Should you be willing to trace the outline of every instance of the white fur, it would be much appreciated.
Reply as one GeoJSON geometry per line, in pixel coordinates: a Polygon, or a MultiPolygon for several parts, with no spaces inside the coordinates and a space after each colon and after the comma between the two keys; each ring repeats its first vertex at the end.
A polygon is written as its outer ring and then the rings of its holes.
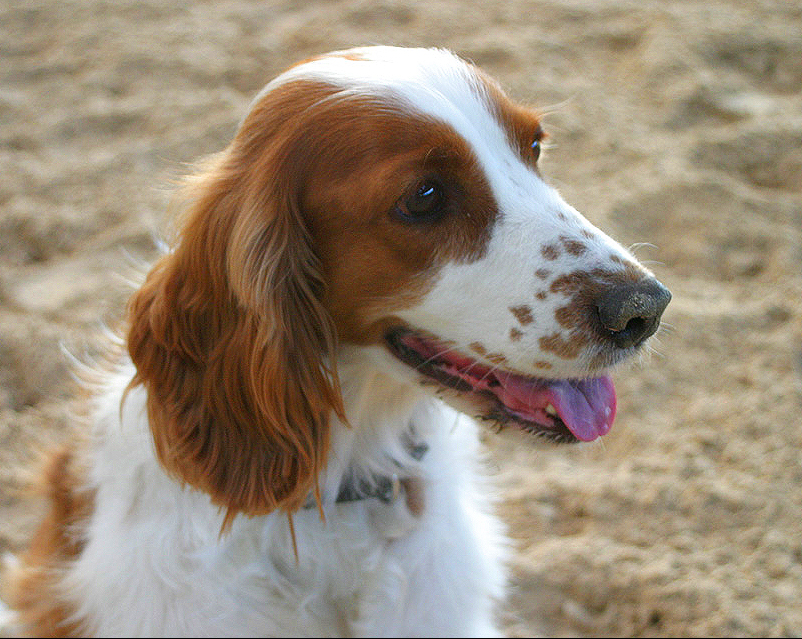
{"type": "Polygon", "coordinates": [[[473,422],[373,364],[385,357],[371,349],[346,349],[340,362],[345,405],[351,428],[336,423],[328,470],[323,482],[325,522],[315,508],[299,510],[293,517],[299,554],[296,561],[286,516],[276,513],[262,517],[237,517],[230,532],[220,536],[223,516],[203,492],[182,487],[163,470],[153,454],[142,387],[131,390],[120,412],[121,396],[134,371],[128,362],[111,378],[99,401],[92,485],[97,491],[95,510],[87,533],[88,545],[62,581],[64,598],[79,603],[78,617],[89,621],[88,632],[101,636],[244,636],[263,635],[346,636],[484,636],[495,634],[491,603],[503,595],[504,577],[501,566],[505,550],[499,522],[491,516],[473,422]],[[425,483],[425,507],[419,519],[410,516],[402,497],[390,505],[373,499],[333,504],[345,468],[359,468],[367,472],[398,470],[392,459],[417,472],[425,483]],[[399,438],[411,428],[430,448],[419,463],[409,457],[399,438]]]}
{"type": "MultiPolygon", "coordinates": [[[[11,610],[0,600],[0,636],[4,637],[7,636],[14,636],[17,634],[15,621],[16,621],[15,613],[11,610]]],[[[5,565],[4,569],[8,569],[5,565]]]]}

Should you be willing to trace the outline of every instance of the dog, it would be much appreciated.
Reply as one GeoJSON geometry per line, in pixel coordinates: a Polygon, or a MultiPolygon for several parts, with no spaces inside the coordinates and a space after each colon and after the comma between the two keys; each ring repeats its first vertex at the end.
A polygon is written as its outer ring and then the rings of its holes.
{"type": "Polygon", "coordinates": [[[510,100],[495,80],[449,51],[379,46],[336,52],[306,60],[278,76],[257,95],[229,146],[188,179],[176,242],[159,258],[131,298],[120,360],[101,376],[89,441],[54,454],[45,473],[51,508],[10,577],[7,597],[21,627],[29,634],[57,636],[486,636],[499,634],[494,608],[504,595],[507,545],[502,526],[492,513],[493,497],[479,443],[479,428],[516,433],[528,442],[590,442],[608,433],[617,409],[609,369],[640,351],[658,326],[671,294],[628,251],[593,226],[543,181],[537,164],[546,136],[537,113],[510,100]]]}

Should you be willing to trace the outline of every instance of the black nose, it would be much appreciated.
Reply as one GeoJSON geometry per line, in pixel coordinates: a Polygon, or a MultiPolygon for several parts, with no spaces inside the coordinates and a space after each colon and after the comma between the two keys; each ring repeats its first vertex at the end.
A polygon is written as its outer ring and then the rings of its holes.
{"type": "Polygon", "coordinates": [[[656,332],[663,312],[671,299],[671,293],[656,279],[652,278],[638,282],[617,284],[604,292],[596,302],[599,319],[604,330],[615,345],[620,348],[637,346],[656,332]]]}

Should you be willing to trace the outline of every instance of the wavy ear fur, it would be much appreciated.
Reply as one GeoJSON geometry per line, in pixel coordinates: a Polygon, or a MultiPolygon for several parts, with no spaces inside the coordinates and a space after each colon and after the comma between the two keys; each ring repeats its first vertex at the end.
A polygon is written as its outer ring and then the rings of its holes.
{"type": "Polygon", "coordinates": [[[333,365],[336,336],[332,320],[321,302],[324,286],[298,203],[297,175],[287,141],[276,134],[283,114],[273,113],[274,125],[252,112],[228,150],[215,159],[188,188],[188,203],[175,250],[160,259],[130,303],[128,348],[138,373],[131,384],[143,384],[147,388],[149,417],[158,458],[166,468],[187,483],[210,494],[214,502],[227,509],[227,524],[238,513],[263,514],[280,507],[290,512],[300,507],[317,486],[316,478],[324,464],[329,442],[328,421],[332,410],[344,419],[337,377],[333,365]]]}

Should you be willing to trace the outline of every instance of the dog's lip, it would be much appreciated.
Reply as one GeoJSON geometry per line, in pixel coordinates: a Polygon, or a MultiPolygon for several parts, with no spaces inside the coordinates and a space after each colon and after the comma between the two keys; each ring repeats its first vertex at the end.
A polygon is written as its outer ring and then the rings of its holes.
{"type": "Polygon", "coordinates": [[[479,417],[503,424],[513,423],[528,431],[562,441],[592,441],[609,432],[616,414],[616,398],[612,380],[607,376],[582,379],[550,379],[530,376],[498,367],[491,367],[455,350],[436,338],[417,330],[404,327],[388,331],[386,340],[393,354],[422,375],[463,394],[493,400],[490,410],[479,417]]]}

